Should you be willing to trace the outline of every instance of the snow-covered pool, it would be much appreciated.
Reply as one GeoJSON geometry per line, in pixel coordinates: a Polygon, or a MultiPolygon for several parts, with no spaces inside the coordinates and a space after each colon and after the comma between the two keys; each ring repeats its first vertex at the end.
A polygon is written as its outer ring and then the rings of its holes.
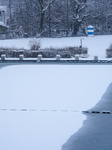
{"type": "Polygon", "coordinates": [[[83,121],[87,118],[80,111],[85,110],[92,108],[101,98],[109,84],[112,82],[112,66],[110,65],[105,66],[101,65],[81,65],[19,65],[6,66],[0,69],[0,127],[0,150],[21,150],[25,149],[30,150],[61,150],[61,146],[66,142],[68,138],[78,130],[83,124],[83,121]]]}

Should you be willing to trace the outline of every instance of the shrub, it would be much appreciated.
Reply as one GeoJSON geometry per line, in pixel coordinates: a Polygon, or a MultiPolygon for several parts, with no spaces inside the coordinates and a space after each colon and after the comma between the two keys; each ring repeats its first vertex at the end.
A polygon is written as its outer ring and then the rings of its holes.
{"type": "Polygon", "coordinates": [[[56,52],[51,50],[42,50],[38,52],[38,53],[42,55],[43,58],[55,58],[56,54],[56,52]]]}
{"type": "Polygon", "coordinates": [[[110,44],[109,49],[112,49],[112,44],[110,44]]]}
{"type": "Polygon", "coordinates": [[[31,51],[27,50],[25,50],[24,53],[24,58],[30,58],[31,56],[31,51]]]}
{"type": "Polygon", "coordinates": [[[0,58],[2,54],[6,54],[7,53],[3,50],[0,50],[0,58]]]}
{"type": "Polygon", "coordinates": [[[36,38],[29,40],[30,51],[31,50],[39,50],[41,46],[40,40],[36,38]]]}
{"type": "Polygon", "coordinates": [[[106,56],[107,58],[111,58],[112,56],[112,43],[107,50],[106,48],[106,56]]]}
{"type": "Polygon", "coordinates": [[[111,58],[112,56],[112,49],[107,49],[106,52],[106,56],[107,58],[111,58]]]}
{"type": "Polygon", "coordinates": [[[55,58],[58,53],[61,56],[61,58],[71,58],[71,54],[70,51],[66,50],[66,48],[54,48],[55,47],[45,48],[43,51],[41,51],[41,54],[43,52],[43,54],[42,54],[43,58],[55,58]],[[43,55],[44,55],[44,56],[43,55]]]}
{"type": "MultiPolygon", "coordinates": [[[[70,58],[76,54],[81,54],[83,51],[83,54],[87,54],[88,53],[88,49],[86,47],[84,48],[83,46],[82,51],[80,47],[72,47],[56,48],[52,47],[48,48],[46,48],[42,50],[40,48],[36,50],[37,49],[32,50],[34,49],[28,50],[23,48],[19,48],[19,49],[15,47],[0,47],[0,57],[3,53],[4,55],[5,53],[6,57],[11,58],[19,58],[19,55],[23,54],[25,58],[37,58],[39,54],[41,54],[43,58],[55,58],[58,53],[61,57],[62,58],[70,58]]],[[[111,55],[112,57],[112,53],[111,51],[111,55]]]]}
{"type": "Polygon", "coordinates": [[[59,51],[58,53],[61,57],[62,58],[71,58],[71,53],[68,51],[59,51]]]}
{"type": "Polygon", "coordinates": [[[76,54],[82,54],[80,53],[87,54],[88,52],[88,48],[86,47],[82,47],[82,49],[79,47],[72,46],[74,47],[69,47],[59,48],[49,47],[51,48],[46,48],[46,50],[56,51],[55,52],[55,53],[60,55],[62,59],[63,58],[70,58],[76,54]]]}
{"type": "Polygon", "coordinates": [[[87,54],[88,52],[88,48],[86,47],[82,47],[82,49],[79,47],[67,47],[67,48],[71,53],[72,57],[73,56],[76,54],[82,54],[80,53],[87,54]]]}
{"type": "Polygon", "coordinates": [[[38,52],[36,51],[31,51],[31,58],[37,58],[38,54],[38,52]]]}

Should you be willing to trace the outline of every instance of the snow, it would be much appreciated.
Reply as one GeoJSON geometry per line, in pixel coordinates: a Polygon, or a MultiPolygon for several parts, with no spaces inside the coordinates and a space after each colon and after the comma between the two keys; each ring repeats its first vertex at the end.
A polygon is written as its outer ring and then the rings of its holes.
{"type": "Polygon", "coordinates": [[[3,23],[5,22],[0,21],[0,26],[2,26],[6,27],[7,26],[3,23]]]}
{"type": "Polygon", "coordinates": [[[1,140],[0,145],[0,149],[5,150],[11,149],[14,150],[26,149],[29,150],[45,150],[60,150],[62,145],[66,142],[68,138],[78,130],[83,124],[83,122],[86,118],[81,112],[82,110],[86,110],[91,108],[100,100],[106,89],[111,82],[112,70],[110,65],[91,65],[93,66],[87,65],[13,65],[11,66],[7,66],[0,69],[0,84],[1,82],[0,91],[0,121],[1,119],[0,128],[0,138],[1,140]]]}
{"type": "Polygon", "coordinates": [[[6,7],[4,6],[0,6],[0,9],[1,11],[6,9],[6,7]]]}
{"type": "MultiPolygon", "coordinates": [[[[106,50],[110,45],[111,43],[112,45],[112,35],[106,35],[102,36],[87,37],[76,37],[60,38],[42,38],[40,39],[41,45],[42,50],[44,48],[53,47],[57,47],[61,48],[59,47],[76,46],[80,46],[81,43],[80,42],[82,38],[84,38],[84,41],[83,39],[82,44],[83,46],[88,48],[89,57],[87,58],[82,58],[85,59],[92,59],[95,57],[93,56],[98,56],[98,59],[104,60],[107,59],[107,60],[110,58],[106,58],[106,50]]],[[[22,48],[20,49],[24,48],[29,49],[29,40],[31,40],[30,38],[26,39],[22,38],[24,39],[7,40],[0,40],[0,46],[3,47],[1,46],[8,47],[13,47],[22,48]]]]}
{"type": "MultiPolygon", "coordinates": [[[[21,150],[25,149],[30,150],[61,150],[61,146],[68,140],[70,136],[77,132],[82,125],[86,117],[81,111],[91,109],[100,100],[102,96],[105,92],[108,86],[112,81],[112,69],[111,65],[11,65],[3,67],[1,64],[0,69],[0,132],[0,149],[3,150],[21,150]]],[[[84,38],[82,45],[89,48],[89,58],[82,58],[85,59],[93,59],[96,55],[100,59],[105,59],[105,51],[111,43],[111,35],[107,36],[82,37],[60,38],[42,38],[41,40],[42,48],[52,47],[80,46],[80,39],[84,38]]],[[[29,48],[29,38],[27,39],[4,40],[0,40],[0,45],[7,47],[13,46],[20,48],[29,48]]]]}
{"type": "Polygon", "coordinates": [[[88,28],[95,28],[91,25],[89,25],[88,28]]]}
{"type": "MultiPolygon", "coordinates": [[[[62,150],[83,150],[81,149],[88,150],[96,150],[94,149],[101,150],[107,150],[105,149],[111,150],[112,148],[112,141],[111,143],[112,135],[112,118],[111,120],[112,114],[98,113],[97,114],[93,113],[86,113],[84,114],[88,117],[87,118],[83,123],[83,125],[78,131],[78,132],[72,135],[63,146],[62,150]]],[[[111,83],[106,90],[106,91],[103,95],[100,101],[94,107],[89,110],[91,112],[92,110],[96,111],[100,110],[98,111],[102,112],[102,110],[111,110],[106,112],[112,112],[112,81],[111,83]]]]}

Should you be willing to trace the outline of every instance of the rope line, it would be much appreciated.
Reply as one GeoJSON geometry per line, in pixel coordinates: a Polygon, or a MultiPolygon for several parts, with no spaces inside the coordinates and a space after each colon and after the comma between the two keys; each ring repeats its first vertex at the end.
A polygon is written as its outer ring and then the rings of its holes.
{"type": "Polygon", "coordinates": [[[25,112],[29,111],[33,111],[36,112],[34,111],[39,112],[50,112],[48,111],[53,112],[80,112],[77,110],[51,110],[43,109],[39,110],[35,109],[0,109],[0,111],[15,111],[13,112],[17,111],[21,111],[25,112]]]}
{"type": "Polygon", "coordinates": [[[56,109],[52,110],[54,109],[50,110],[44,109],[39,110],[35,109],[24,109],[26,108],[22,109],[7,109],[3,108],[5,109],[0,109],[0,111],[6,112],[7,111],[18,112],[16,111],[23,112],[29,112],[27,111],[34,112],[58,112],[65,113],[63,112],[68,113],[69,112],[74,113],[81,112],[87,114],[112,114],[111,111],[107,110],[99,111],[85,111],[71,110],[63,110],[65,109],[61,110],[54,110],[56,109]]]}

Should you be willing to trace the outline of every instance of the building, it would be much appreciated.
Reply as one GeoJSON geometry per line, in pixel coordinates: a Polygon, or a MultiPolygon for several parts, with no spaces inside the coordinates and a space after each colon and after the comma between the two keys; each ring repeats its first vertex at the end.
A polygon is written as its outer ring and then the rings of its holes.
{"type": "Polygon", "coordinates": [[[6,26],[6,7],[4,6],[0,6],[0,21],[4,23],[6,26]]]}
{"type": "Polygon", "coordinates": [[[7,29],[6,22],[6,7],[4,6],[0,6],[0,34],[2,34],[6,33],[7,29]]]}

